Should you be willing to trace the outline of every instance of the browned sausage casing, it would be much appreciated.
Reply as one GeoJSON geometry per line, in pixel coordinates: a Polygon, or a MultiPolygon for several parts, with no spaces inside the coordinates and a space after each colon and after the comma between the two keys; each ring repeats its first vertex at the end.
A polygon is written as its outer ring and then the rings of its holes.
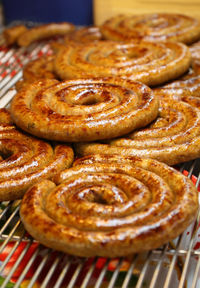
{"type": "Polygon", "coordinates": [[[123,256],[147,250],[156,248],[178,236],[195,218],[198,207],[198,193],[192,182],[180,173],[164,164],[151,159],[143,159],[139,157],[129,157],[96,155],[92,157],[89,156],[81,160],[72,168],[65,170],[55,180],[58,186],[50,181],[44,181],[35,185],[28,191],[23,199],[20,211],[21,218],[27,230],[33,237],[46,246],[72,254],[86,257],[95,256],[112,257],[123,256]]]}
{"type": "Polygon", "coordinates": [[[189,16],[179,14],[167,13],[152,13],[154,14],[132,15],[119,15],[107,20],[101,27],[101,31],[103,35],[106,39],[117,40],[143,40],[159,42],[166,41],[180,42],[184,43],[189,44],[196,41],[200,38],[200,22],[196,19],[189,16]]]}
{"type": "Polygon", "coordinates": [[[55,145],[54,148],[48,143],[24,134],[18,130],[16,128],[12,123],[9,113],[4,109],[0,109],[0,155],[2,156],[0,160],[0,201],[4,201],[18,199],[22,198],[27,189],[34,184],[43,179],[50,179],[57,173],[70,166],[73,160],[73,151],[69,146],[63,145],[55,145]]]}
{"type": "Polygon", "coordinates": [[[46,139],[71,142],[86,141],[101,139],[107,139],[119,136],[127,133],[139,127],[146,125],[156,117],[158,112],[158,101],[152,92],[152,90],[145,85],[141,83],[128,80],[117,77],[109,77],[107,78],[98,78],[69,80],[61,82],[54,80],[45,80],[36,82],[20,90],[15,96],[11,104],[11,113],[14,120],[17,125],[24,130],[32,134],[46,139]]]}
{"type": "Polygon", "coordinates": [[[150,86],[160,84],[173,79],[181,75],[188,70],[191,62],[191,57],[189,48],[184,45],[185,44],[168,42],[164,43],[143,42],[134,42],[122,43],[111,41],[95,41],[82,44],[74,42],[71,42],[58,52],[55,61],[55,72],[62,80],[93,77],[119,76],[127,79],[140,81],[150,86]]]}
{"type": "Polygon", "coordinates": [[[42,25],[35,27],[32,28],[28,30],[20,36],[17,40],[18,45],[27,47],[28,46],[33,42],[39,40],[40,40],[58,35],[64,35],[74,30],[75,28],[76,27],[72,24],[67,22],[63,22],[61,23],[53,23],[42,25]]]}
{"type": "MultiPolygon", "coordinates": [[[[81,156],[86,155],[104,152],[106,154],[117,154],[129,156],[141,156],[156,159],[171,165],[191,160],[200,157],[200,113],[198,108],[182,101],[178,101],[166,96],[160,99],[160,105],[158,117],[148,126],[137,131],[134,131],[124,137],[115,139],[108,140],[106,144],[96,143],[78,143],[76,146],[76,150],[81,156]]],[[[159,94],[164,95],[165,91],[160,90],[159,94]]],[[[157,91],[156,95],[159,96],[157,91]]]]}

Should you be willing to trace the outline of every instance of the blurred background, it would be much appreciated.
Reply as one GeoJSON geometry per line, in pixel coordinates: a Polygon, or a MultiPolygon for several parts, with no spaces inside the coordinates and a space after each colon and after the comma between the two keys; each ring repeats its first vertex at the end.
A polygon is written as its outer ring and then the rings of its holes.
{"type": "Polygon", "coordinates": [[[58,22],[62,22],[64,21],[71,22],[77,25],[91,25],[93,22],[93,9],[92,0],[35,0],[31,1],[25,0],[0,0],[1,7],[0,11],[1,13],[1,17],[0,21],[6,25],[7,25],[14,21],[30,22],[30,21],[39,23],[58,22]]]}
{"type": "Polygon", "coordinates": [[[93,25],[91,24],[99,25],[107,19],[118,14],[137,14],[161,12],[168,12],[181,13],[193,16],[194,17],[200,18],[200,0],[195,0],[191,1],[185,0],[170,0],[166,1],[160,0],[0,0],[0,25],[4,24],[9,25],[10,23],[18,21],[27,23],[30,22],[42,23],[53,22],[60,22],[65,21],[74,23],[76,25],[93,25]]]}

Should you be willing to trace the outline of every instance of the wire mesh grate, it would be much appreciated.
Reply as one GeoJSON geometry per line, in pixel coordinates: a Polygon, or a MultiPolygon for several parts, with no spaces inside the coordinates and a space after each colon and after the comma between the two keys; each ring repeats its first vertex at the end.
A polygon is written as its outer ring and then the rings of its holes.
{"type": "MultiPolygon", "coordinates": [[[[91,287],[98,288],[109,287],[107,288],[118,287],[127,288],[132,287],[141,288],[145,287],[154,288],[191,288],[200,287],[200,244],[198,237],[199,229],[199,215],[194,223],[181,235],[176,239],[160,248],[146,253],[137,254],[124,258],[109,259],[97,257],[95,258],[82,258],[70,256],[44,247],[34,240],[25,232],[19,217],[19,209],[20,201],[13,201],[11,202],[1,202],[0,207],[0,273],[3,277],[0,278],[1,287],[29,287],[46,287],[50,288],[69,287],[91,287]]],[[[28,61],[49,52],[49,43],[32,44],[28,49],[9,49],[1,47],[0,52],[0,107],[4,107],[8,106],[15,92],[13,86],[22,76],[22,68],[28,61]]],[[[183,164],[177,168],[195,182],[198,188],[200,182],[199,163],[199,159],[183,164]]]]}

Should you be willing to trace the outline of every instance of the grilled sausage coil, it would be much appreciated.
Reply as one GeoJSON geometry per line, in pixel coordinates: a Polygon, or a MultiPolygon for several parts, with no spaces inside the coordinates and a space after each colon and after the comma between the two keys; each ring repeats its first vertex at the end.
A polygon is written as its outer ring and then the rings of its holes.
{"type": "Polygon", "coordinates": [[[155,85],[163,83],[171,79],[173,79],[181,75],[188,70],[191,60],[191,56],[188,48],[184,44],[178,43],[161,43],[143,42],[121,43],[110,41],[97,41],[84,44],[70,43],[64,48],[59,51],[55,59],[55,72],[62,80],[93,77],[118,76],[132,80],[137,80],[149,85],[155,85]]]}
{"type": "Polygon", "coordinates": [[[180,173],[164,164],[151,159],[143,159],[139,157],[127,157],[103,155],[95,155],[79,160],[74,167],[64,171],[54,179],[57,185],[50,181],[43,181],[35,185],[28,191],[23,199],[20,211],[21,218],[27,230],[33,237],[46,246],[72,254],[86,257],[95,256],[112,257],[121,256],[156,248],[179,235],[195,218],[198,206],[197,191],[191,181],[180,173]]]}
{"type": "Polygon", "coordinates": [[[200,39],[200,22],[196,19],[189,16],[179,14],[167,13],[152,13],[154,14],[134,15],[129,16],[125,15],[119,15],[105,21],[101,27],[101,31],[103,35],[106,39],[117,40],[142,40],[159,42],[164,41],[183,42],[181,43],[189,44],[194,42],[200,39]]]}
{"type": "Polygon", "coordinates": [[[139,127],[146,125],[156,117],[158,112],[158,100],[154,96],[151,89],[141,83],[119,78],[113,78],[101,78],[72,80],[64,81],[59,83],[55,80],[50,80],[38,81],[24,89],[20,90],[15,96],[11,105],[11,113],[14,120],[17,125],[24,130],[34,135],[51,140],[74,142],[113,138],[127,133],[139,127]]]}
{"type": "Polygon", "coordinates": [[[134,131],[124,137],[107,141],[107,144],[95,143],[78,143],[76,146],[76,150],[81,156],[86,155],[104,152],[106,154],[119,154],[128,156],[132,155],[137,156],[141,156],[156,159],[166,163],[169,165],[173,165],[194,159],[200,156],[200,116],[199,109],[181,101],[177,101],[164,96],[164,99],[160,99],[160,105],[158,117],[155,121],[145,128],[141,129],[138,131],[134,131]]]}
{"type": "Polygon", "coordinates": [[[0,166],[0,201],[4,201],[18,199],[22,198],[25,192],[29,187],[42,179],[50,179],[57,173],[70,166],[73,160],[73,151],[69,146],[63,145],[55,145],[54,149],[50,144],[43,141],[24,134],[18,130],[16,128],[12,123],[9,112],[4,109],[0,109],[0,153],[1,157],[0,166]]]}

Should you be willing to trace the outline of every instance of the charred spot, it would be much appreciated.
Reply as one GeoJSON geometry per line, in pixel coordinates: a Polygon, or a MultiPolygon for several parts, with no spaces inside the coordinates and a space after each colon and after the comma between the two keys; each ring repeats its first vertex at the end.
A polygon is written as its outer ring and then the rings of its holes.
{"type": "Polygon", "coordinates": [[[34,124],[36,123],[28,123],[27,128],[30,129],[34,129],[36,125],[34,124]]]}
{"type": "Polygon", "coordinates": [[[104,101],[106,101],[110,99],[110,92],[106,90],[103,90],[101,94],[104,98],[104,101]]]}
{"type": "Polygon", "coordinates": [[[49,116],[55,113],[53,110],[49,109],[47,111],[46,109],[47,115],[48,116],[49,116]]]}
{"type": "Polygon", "coordinates": [[[160,164],[155,161],[151,161],[150,167],[158,167],[159,165],[160,164]]]}
{"type": "MultiPolygon", "coordinates": [[[[102,240],[100,244],[101,244],[102,247],[106,246],[108,242],[109,241],[103,240],[102,240]]],[[[113,235],[113,233],[108,233],[110,234],[106,234],[109,236],[113,235]]]]}
{"type": "Polygon", "coordinates": [[[64,88],[60,90],[56,93],[56,96],[59,97],[60,100],[64,102],[66,102],[66,95],[68,92],[68,87],[66,88],[64,88]]]}
{"type": "Polygon", "coordinates": [[[52,231],[56,224],[51,220],[47,221],[43,220],[42,223],[40,219],[38,223],[40,225],[42,224],[44,234],[45,233],[49,233],[49,231],[52,231]]]}
{"type": "Polygon", "coordinates": [[[39,154],[45,153],[45,155],[48,150],[48,144],[44,142],[40,142],[42,143],[38,143],[41,145],[38,145],[38,149],[37,150],[39,154]]]}
{"type": "Polygon", "coordinates": [[[26,201],[23,201],[23,205],[25,205],[25,211],[22,207],[21,209],[23,212],[23,214],[28,215],[26,216],[34,214],[34,209],[33,205],[29,202],[29,200],[26,201]]]}
{"type": "Polygon", "coordinates": [[[149,98],[150,93],[148,91],[144,91],[143,94],[143,98],[144,100],[148,100],[149,98]]]}
{"type": "Polygon", "coordinates": [[[130,96],[132,93],[133,92],[129,90],[125,90],[124,93],[125,96],[130,96]]]}
{"type": "MultiPolygon", "coordinates": [[[[143,162],[143,159],[137,156],[127,156],[127,159],[130,161],[135,162],[135,161],[139,162],[143,162]]],[[[131,139],[129,138],[128,138],[126,139],[131,139]]]]}
{"type": "Polygon", "coordinates": [[[55,112],[46,105],[45,106],[41,106],[40,109],[40,111],[41,109],[40,114],[51,115],[55,112]]]}
{"type": "Polygon", "coordinates": [[[139,51],[141,54],[145,54],[148,50],[148,49],[144,47],[144,48],[139,49],[139,51]]]}
{"type": "Polygon", "coordinates": [[[43,97],[43,95],[40,91],[36,94],[35,98],[39,101],[41,101],[43,97]]]}

